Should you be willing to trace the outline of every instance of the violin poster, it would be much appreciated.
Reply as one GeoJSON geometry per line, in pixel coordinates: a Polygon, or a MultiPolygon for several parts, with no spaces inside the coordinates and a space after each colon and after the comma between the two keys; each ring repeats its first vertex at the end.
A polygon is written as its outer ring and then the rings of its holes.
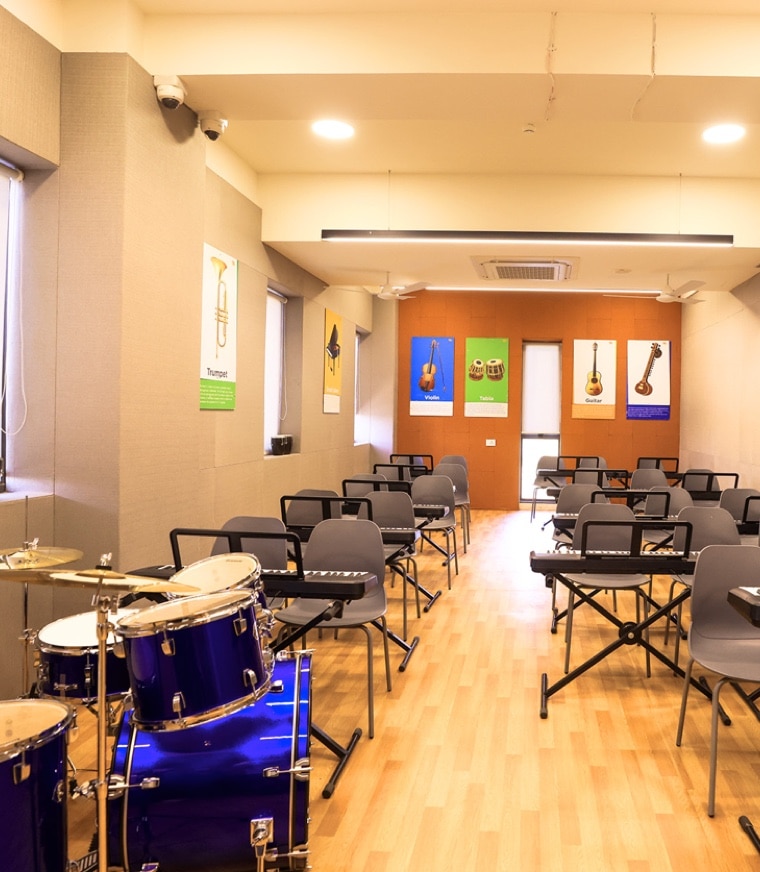
{"type": "Polygon", "coordinates": [[[236,352],[238,264],[237,260],[205,243],[203,254],[201,321],[200,404],[200,410],[234,410],[236,399],[236,352]]]}
{"type": "Polygon", "coordinates": [[[627,390],[626,419],[661,420],[669,420],[671,403],[670,390],[670,342],[666,340],[629,340],[627,354],[627,390]]]}
{"type": "Polygon", "coordinates": [[[465,354],[465,392],[464,413],[465,417],[508,417],[508,364],[509,340],[505,338],[467,338],[465,354]]]}
{"type": "Polygon", "coordinates": [[[616,364],[617,344],[615,340],[574,340],[573,391],[572,418],[607,419],[615,419],[616,387],[616,364]]]}
{"type": "Polygon", "coordinates": [[[323,406],[323,413],[336,414],[340,412],[341,389],[341,347],[343,328],[342,317],[329,310],[325,310],[324,355],[323,406]]]}
{"type": "Polygon", "coordinates": [[[410,416],[453,416],[454,337],[413,337],[411,349],[411,369],[410,416]]]}

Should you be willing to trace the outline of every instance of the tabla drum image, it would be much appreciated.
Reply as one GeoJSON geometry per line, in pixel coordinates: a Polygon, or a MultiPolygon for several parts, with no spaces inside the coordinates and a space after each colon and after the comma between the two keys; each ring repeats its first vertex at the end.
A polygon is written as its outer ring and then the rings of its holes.
{"type": "Polygon", "coordinates": [[[483,379],[485,369],[485,365],[481,359],[475,358],[471,363],[469,367],[468,373],[470,380],[479,381],[483,379]]]}
{"type": "Polygon", "coordinates": [[[486,363],[486,374],[488,379],[494,381],[498,381],[503,379],[505,372],[504,364],[502,359],[492,358],[486,363]]]}
{"type": "Polygon", "coordinates": [[[272,669],[272,653],[263,640],[270,633],[272,614],[260,604],[257,591],[218,591],[204,596],[181,598],[139,610],[117,622],[114,633],[123,640],[134,710],[133,718],[142,730],[164,730],[183,729],[230,713],[256,700],[268,690],[272,669]]]}
{"type": "MultiPolygon", "coordinates": [[[[98,641],[97,636],[97,615],[95,611],[74,615],[52,622],[38,632],[35,642],[35,659],[37,670],[37,694],[44,697],[62,697],[90,704],[97,700],[98,641]]],[[[109,630],[107,639],[106,666],[106,692],[108,696],[120,696],[129,692],[129,678],[125,659],[116,655],[113,633],[109,630]]],[[[115,621],[134,612],[130,609],[120,609],[114,616],[115,621]]]]}
{"type": "Polygon", "coordinates": [[[161,872],[251,872],[260,868],[298,870],[308,868],[308,833],[311,660],[309,653],[299,652],[276,659],[270,690],[255,703],[218,720],[180,731],[142,732],[126,712],[115,741],[109,785],[108,832],[110,864],[129,872],[140,872],[144,864],[157,863],[161,872]],[[255,835],[267,866],[259,866],[252,840],[255,835]]]}
{"type": "Polygon", "coordinates": [[[261,571],[259,560],[254,554],[235,552],[216,555],[198,561],[174,574],[170,580],[197,588],[197,592],[192,594],[184,593],[169,593],[169,598],[192,595],[197,596],[225,590],[232,590],[246,588],[258,588],[261,571]]]}
{"type": "Polygon", "coordinates": [[[12,872],[64,872],[68,869],[67,846],[67,785],[66,754],[68,731],[74,719],[73,709],[64,702],[44,699],[20,699],[0,702],[0,843],[1,867],[12,872]]]}

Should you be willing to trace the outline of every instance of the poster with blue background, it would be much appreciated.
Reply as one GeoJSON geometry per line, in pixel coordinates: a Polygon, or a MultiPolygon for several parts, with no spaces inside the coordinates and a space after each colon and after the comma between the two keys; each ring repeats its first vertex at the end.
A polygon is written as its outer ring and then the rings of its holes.
{"type": "Polygon", "coordinates": [[[453,416],[454,372],[454,337],[412,337],[411,354],[410,416],[453,416]]]}

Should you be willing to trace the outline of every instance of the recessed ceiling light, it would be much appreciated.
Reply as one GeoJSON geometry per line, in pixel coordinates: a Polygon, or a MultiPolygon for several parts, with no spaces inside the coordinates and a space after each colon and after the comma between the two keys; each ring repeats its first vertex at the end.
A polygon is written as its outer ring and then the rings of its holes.
{"type": "Polygon", "coordinates": [[[735,142],[741,139],[745,134],[745,128],[737,124],[720,124],[708,128],[704,130],[702,136],[705,141],[712,144],[726,144],[735,142]]]}
{"type": "Polygon", "coordinates": [[[354,134],[354,128],[349,123],[337,120],[324,119],[316,121],[312,125],[312,129],[315,134],[325,138],[337,140],[351,138],[354,134]]]}

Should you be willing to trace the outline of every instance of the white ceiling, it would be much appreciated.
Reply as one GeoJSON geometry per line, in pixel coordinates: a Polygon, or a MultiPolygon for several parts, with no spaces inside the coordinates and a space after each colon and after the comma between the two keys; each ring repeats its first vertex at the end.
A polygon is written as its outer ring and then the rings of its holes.
{"type": "MultiPolygon", "coordinates": [[[[760,179],[760,9],[754,0],[344,0],[145,0],[135,0],[153,28],[153,61],[174,66],[150,71],[180,75],[188,86],[188,105],[197,110],[212,106],[230,121],[223,142],[263,179],[284,176],[378,176],[405,177],[466,179],[470,177],[623,180],[627,191],[632,180],[672,180],[674,188],[699,179],[749,189],[760,179]],[[720,149],[706,146],[699,137],[704,125],[714,120],[741,120],[749,130],[742,143],[720,149]],[[311,120],[325,115],[353,121],[356,138],[339,144],[316,141],[309,130],[311,120]],[[515,13],[518,31],[495,37],[489,27],[496,16],[515,13]],[[284,20],[296,55],[290,57],[276,39],[284,20]],[[171,46],[156,47],[161,34],[174,34],[171,46]],[[248,47],[248,56],[234,44],[234,32],[248,47]],[[344,39],[342,28],[353,28],[353,39],[344,39]],[[198,43],[198,30],[209,38],[198,43]]],[[[754,216],[726,217],[716,231],[707,200],[703,229],[691,214],[693,232],[735,233],[737,246],[726,250],[542,247],[494,251],[494,246],[403,245],[346,247],[320,242],[313,234],[277,232],[266,241],[329,284],[382,284],[387,270],[396,285],[422,281],[438,286],[496,289],[505,285],[477,279],[471,256],[579,257],[580,279],[569,287],[604,289],[662,288],[694,278],[706,281],[705,292],[727,291],[754,275],[760,262],[760,236],[744,230],[754,216]]],[[[555,226],[552,210],[543,205],[540,225],[520,226],[513,214],[504,230],[627,230],[597,223],[555,226]]],[[[635,231],[659,232],[661,203],[653,203],[649,227],[636,204],[635,231]]],[[[469,202],[470,227],[478,204],[469,202]]],[[[323,226],[335,226],[327,208],[323,226]]],[[[446,228],[460,229],[447,217],[446,228]]]]}

